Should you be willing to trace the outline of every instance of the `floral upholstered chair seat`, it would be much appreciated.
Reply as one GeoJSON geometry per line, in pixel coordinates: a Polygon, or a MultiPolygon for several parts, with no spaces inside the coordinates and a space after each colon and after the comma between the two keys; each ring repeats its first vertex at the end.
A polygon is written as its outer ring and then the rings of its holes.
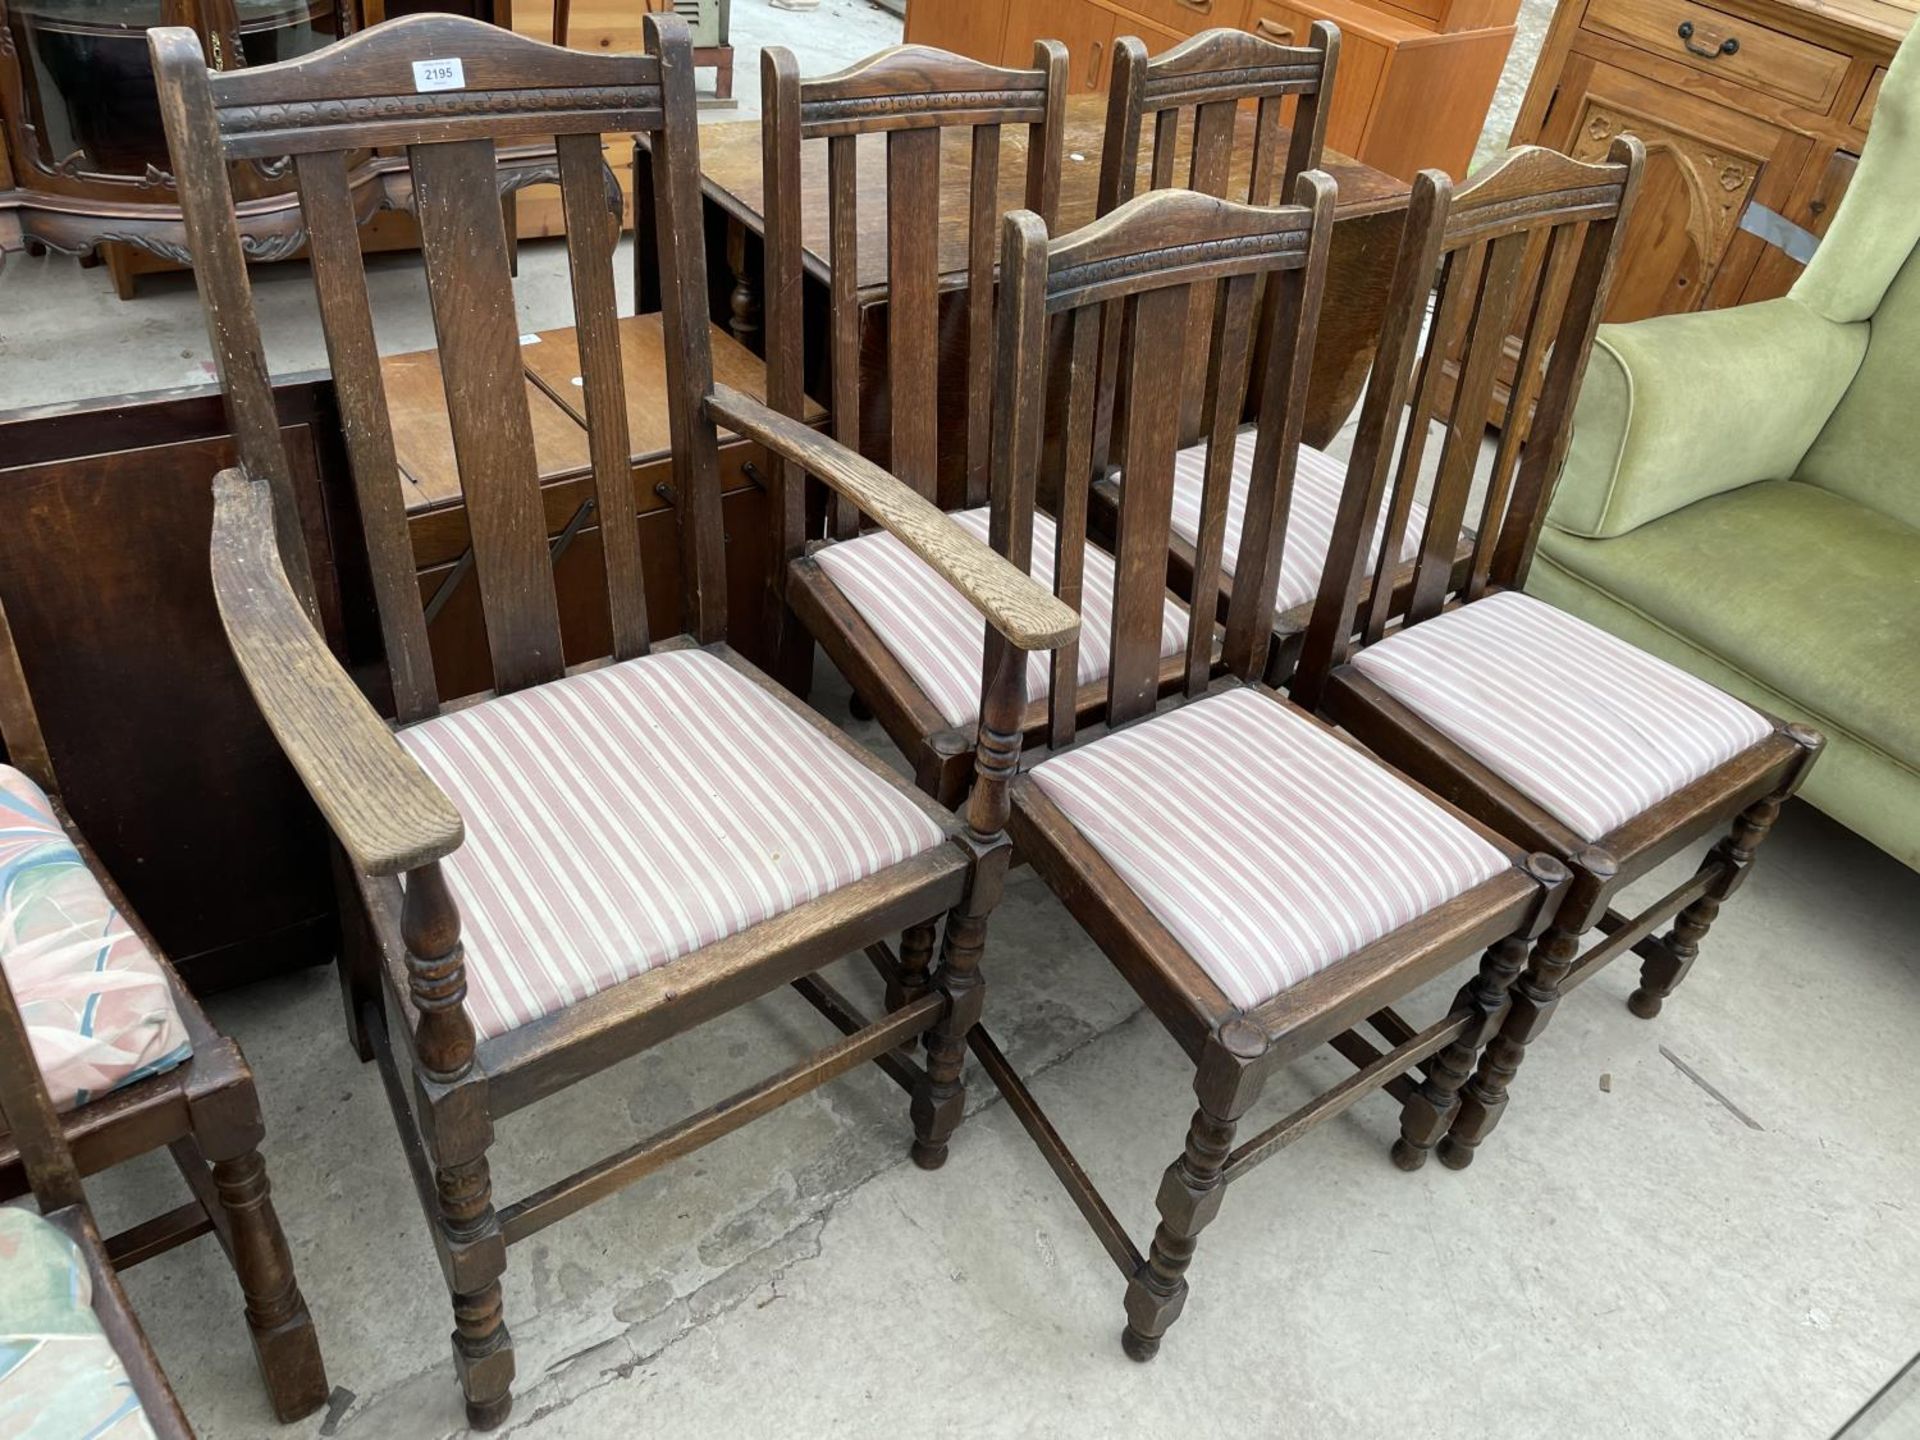
{"type": "Polygon", "coordinates": [[[154,1435],[126,1371],[92,1308],[92,1280],[78,1245],[56,1226],[24,1208],[0,1208],[0,1434],[15,1440],[143,1440],[154,1435]]]}
{"type": "Polygon", "coordinates": [[[54,1104],[62,1110],[180,1064],[192,1051],[166,974],[93,875],[60,822],[46,793],[19,769],[0,764],[0,963],[15,995],[54,1104]]]}

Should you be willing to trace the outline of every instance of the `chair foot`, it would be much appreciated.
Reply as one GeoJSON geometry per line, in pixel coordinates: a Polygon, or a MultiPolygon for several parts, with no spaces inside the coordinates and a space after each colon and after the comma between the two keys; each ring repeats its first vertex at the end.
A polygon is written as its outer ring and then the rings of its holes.
{"type": "Polygon", "coordinates": [[[1391,1150],[1391,1159],[1395,1166],[1404,1172],[1413,1172],[1422,1169],[1428,1156],[1428,1150],[1411,1143],[1404,1138],[1395,1140],[1391,1150]]]}
{"type": "Polygon", "coordinates": [[[1443,1166],[1455,1171],[1465,1170],[1472,1164],[1476,1150],[1472,1146],[1458,1142],[1453,1135],[1449,1134],[1441,1139],[1438,1146],[1438,1156],[1443,1166]]]}
{"type": "Polygon", "coordinates": [[[467,1402],[466,1411],[469,1428],[479,1431],[490,1431],[499,1427],[509,1418],[512,1408],[512,1395],[510,1393],[495,1400],[483,1403],[467,1402]]]}
{"type": "Polygon", "coordinates": [[[1664,997],[1653,994],[1642,988],[1636,988],[1627,1001],[1627,1007],[1632,1014],[1644,1020],[1652,1020],[1660,1014],[1664,1003],[1664,997]]]}
{"type": "Polygon", "coordinates": [[[285,1424],[313,1413],[325,1403],[330,1389],[311,1316],[295,1279],[288,1245],[270,1200],[270,1181],[258,1150],[249,1150],[233,1158],[214,1162],[210,1169],[230,1239],[232,1261],[245,1301],[245,1313],[260,1370],[276,1417],[285,1424]]]}
{"type": "Polygon", "coordinates": [[[1161,1344],[1161,1337],[1144,1335],[1136,1331],[1131,1325],[1123,1329],[1121,1340],[1122,1349],[1129,1358],[1139,1363],[1149,1362],[1158,1354],[1161,1344]]]}
{"type": "Polygon", "coordinates": [[[932,1171],[941,1169],[948,1159],[949,1147],[946,1143],[928,1143],[917,1138],[912,1142],[911,1155],[914,1164],[923,1170],[932,1171]]]}

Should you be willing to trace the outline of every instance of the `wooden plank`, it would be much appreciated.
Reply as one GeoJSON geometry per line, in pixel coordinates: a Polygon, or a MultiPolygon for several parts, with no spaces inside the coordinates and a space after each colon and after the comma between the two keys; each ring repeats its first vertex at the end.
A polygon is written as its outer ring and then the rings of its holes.
{"type": "Polygon", "coordinates": [[[503,222],[493,188],[493,145],[485,139],[409,147],[429,290],[454,446],[472,534],[496,687],[502,694],[559,677],[565,672],[557,605],[537,490],[538,471],[527,404],[503,222]]]}
{"type": "Polygon", "coordinates": [[[930,129],[894,131],[888,134],[888,301],[891,444],[889,470],[928,499],[936,499],[937,472],[938,314],[940,207],[940,133],[930,129]]]}

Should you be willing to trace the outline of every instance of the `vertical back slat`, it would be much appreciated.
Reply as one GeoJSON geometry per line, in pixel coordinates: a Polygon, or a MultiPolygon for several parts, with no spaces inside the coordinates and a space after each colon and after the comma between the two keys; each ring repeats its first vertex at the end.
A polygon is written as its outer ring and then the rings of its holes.
{"type": "Polygon", "coordinates": [[[1116,408],[1124,423],[1125,480],[1121,487],[1117,530],[1107,714],[1109,723],[1118,725],[1152,711],[1158,696],[1161,628],[1167,591],[1167,549],[1170,530],[1173,465],[1178,443],[1180,387],[1165,384],[1165,356],[1159,337],[1182,334],[1188,319],[1190,286],[1178,286],[1144,292],[1126,299],[1120,392],[1116,408]]]}
{"type": "MultiPolygon", "coordinates": [[[[1075,311],[1065,322],[1069,328],[1067,354],[1069,369],[1064,454],[1054,560],[1055,595],[1078,612],[1081,607],[1095,407],[1097,402],[1096,366],[1101,328],[1101,312],[1090,308],[1075,311]]],[[[1077,636],[1056,649],[1051,660],[1050,705],[1050,741],[1057,748],[1070,744],[1076,733],[1079,645],[1077,636]]]]}
{"type": "Polygon", "coordinates": [[[1254,337],[1256,276],[1240,276],[1225,283],[1216,309],[1207,375],[1206,465],[1190,589],[1191,613],[1187,650],[1186,693],[1194,697],[1203,692],[1210,676],[1222,557],[1239,420],[1243,411],[1254,337]]]}
{"type": "Polygon", "coordinates": [[[1440,464],[1428,506],[1427,520],[1407,608],[1407,623],[1417,623],[1438,613],[1449,590],[1472,480],[1486,430],[1492,391],[1509,331],[1528,235],[1520,231],[1501,236],[1487,245],[1478,298],[1460,362],[1440,464]]]}
{"type": "Polygon", "coordinates": [[[1384,634],[1392,611],[1393,587],[1391,577],[1399,568],[1400,544],[1408,526],[1429,433],[1446,380],[1445,357],[1456,348],[1470,318],[1472,302],[1478,290],[1479,266],[1485,251],[1477,249],[1451,253],[1443,266],[1438,296],[1426,344],[1418,357],[1413,403],[1407,419],[1384,528],[1377,542],[1372,586],[1362,631],[1364,644],[1375,644],[1384,634]]]}
{"type": "Polygon", "coordinates": [[[398,720],[408,722],[435,714],[439,704],[428,637],[363,270],[356,215],[349,188],[345,153],[334,151],[295,156],[295,172],[327,351],[357,498],[398,720]]]}
{"type": "Polygon", "coordinates": [[[1268,353],[1254,460],[1229,606],[1223,660],[1228,670],[1246,680],[1263,671],[1270,644],[1295,469],[1311,373],[1311,358],[1325,284],[1334,202],[1333,181],[1319,172],[1310,170],[1296,185],[1294,200],[1313,211],[1306,266],[1268,277],[1269,290],[1275,297],[1275,323],[1268,353]]]}
{"type": "Polygon", "coordinates": [[[968,284],[966,506],[985,505],[990,488],[992,423],[994,274],[999,237],[995,220],[998,204],[1001,128],[998,124],[973,126],[970,179],[968,284]]]}
{"type": "Polygon", "coordinates": [[[1156,190],[1172,187],[1181,115],[1177,108],[1168,108],[1156,112],[1149,187],[1156,190]]]}
{"type": "MultiPolygon", "coordinates": [[[[1213,318],[1214,286],[1198,286],[1192,293],[1181,378],[1182,392],[1180,438],[1182,445],[1194,443],[1202,433],[1202,410],[1206,404],[1209,360],[1214,333],[1213,318]]],[[[1234,134],[1237,116],[1236,107],[1230,100],[1199,105],[1194,112],[1193,141],[1188,188],[1200,193],[1225,198],[1230,175],[1234,134]]]]}
{"type": "Polygon", "coordinates": [[[411,146],[409,152],[423,252],[457,467],[461,478],[496,687],[504,693],[558,678],[565,672],[560,628],[528,409],[504,227],[494,185],[495,159],[492,141],[480,139],[411,146]]]}
{"type": "Polygon", "coordinates": [[[603,157],[599,135],[569,134],[556,137],[583,393],[608,598],[613,659],[622,660],[645,654],[650,643],[621,354],[613,267],[613,225],[602,180],[603,157]]]}
{"type": "Polygon", "coordinates": [[[1029,126],[1024,206],[1038,213],[1050,229],[1056,222],[1064,165],[1064,140],[1065,106],[1069,76],[1069,54],[1063,43],[1045,38],[1035,42],[1033,67],[1048,74],[1048,88],[1043,120],[1029,126]]]}
{"type": "Polygon", "coordinates": [[[1538,277],[1509,393],[1507,410],[1480,513],[1465,594],[1470,601],[1485,594],[1501,520],[1505,513],[1514,474],[1528,434],[1532,409],[1544,371],[1549,345],[1564,305],[1583,226],[1559,226],[1539,233],[1544,245],[1544,260],[1530,252],[1522,271],[1538,277]]]}
{"type": "Polygon", "coordinates": [[[890,470],[929,500],[937,499],[938,275],[940,132],[932,128],[894,131],[887,134],[888,163],[890,470]]]}
{"type": "MultiPolygon", "coordinates": [[[[831,315],[830,351],[835,439],[857,453],[860,448],[860,306],[858,296],[858,264],[857,136],[842,135],[829,138],[830,309],[831,315]]],[[[857,533],[859,518],[851,501],[837,494],[833,500],[833,534],[842,539],[857,533]]]]}
{"type": "Polygon", "coordinates": [[[1275,169],[1279,158],[1283,111],[1286,104],[1286,97],[1269,96],[1260,100],[1257,107],[1254,142],[1249,173],[1247,203],[1262,206],[1272,205],[1275,192],[1275,169]]]}

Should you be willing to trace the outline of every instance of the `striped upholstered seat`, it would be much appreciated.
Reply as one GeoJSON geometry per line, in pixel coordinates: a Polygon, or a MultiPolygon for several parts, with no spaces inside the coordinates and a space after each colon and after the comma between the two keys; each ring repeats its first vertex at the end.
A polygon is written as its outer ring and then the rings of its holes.
{"type": "Polygon", "coordinates": [[[1362,673],[1586,840],[1598,839],[1766,737],[1773,727],[1762,715],[1705,682],[1577,618],[1518,592],[1505,592],[1440,615],[1360,652],[1353,662],[1362,673]]]}
{"type": "MultiPolygon", "coordinates": [[[[898,540],[881,531],[820,549],[816,560],[950,726],[970,728],[978,718],[985,645],[985,623],[977,609],[898,540]]],[[[1111,557],[1090,544],[1085,550],[1081,612],[1083,621],[1078,650],[1078,680],[1082,686],[1105,680],[1109,669],[1114,564],[1111,557]]],[[[1056,529],[1047,515],[1035,514],[1031,574],[1040,583],[1052,587],[1056,529]]],[[[1180,653],[1186,641],[1186,612],[1169,599],[1161,623],[1160,652],[1163,657],[1180,653]]],[[[1045,698],[1049,689],[1049,652],[1036,652],[1029,658],[1027,691],[1030,701],[1045,698]]],[[[952,514],[951,518],[984,543],[989,539],[990,511],[983,508],[952,514]]]]}
{"type": "Polygon", "coordinates": [[[1237,1006],[1254,1007],[1501,872],[1506,857],[1441,806],[1270,693],[1241,687],[1192,703],[1077,748],[1036,767],[1031,778],[1237,1006]]]}
{"type": "MultiPolygon", "coordinates": [[[[1298,451],[1281,566],[1277,610],[1280,614],[1310,604],[1317,594],[1346,477],[1344,463],[1304,444],[1298,451]]],[[[1173,533],[1191,547],[1198,539],[1207,447],[1200,445],[1182,451],[1176,456],[1171,524],[1173,533]]],[[[1236,443],[1224,532],[1221,571],[1230,579],[1238,557],[1255,445],[1252,433],[1245,432],[1236,443]]],[[[1403,561],[1416,554],[1426,517],[1425,508],[1414,503],[1398,554],[1403,561]]],[[[1367,551],[1369,572],[1386,522],[1384,508],[1367,551]]]]}
{"type": "Polygon", "coordinates": [[[930,849],[943,834],[914,800],[723,660],[702,650],[681,650],[640,658],[495,699],[402,730],[400,740],[462,811],[466,842],[444,863],[462,914],[470,1016],[481,1038],[496,1036],[930,849]]]}

